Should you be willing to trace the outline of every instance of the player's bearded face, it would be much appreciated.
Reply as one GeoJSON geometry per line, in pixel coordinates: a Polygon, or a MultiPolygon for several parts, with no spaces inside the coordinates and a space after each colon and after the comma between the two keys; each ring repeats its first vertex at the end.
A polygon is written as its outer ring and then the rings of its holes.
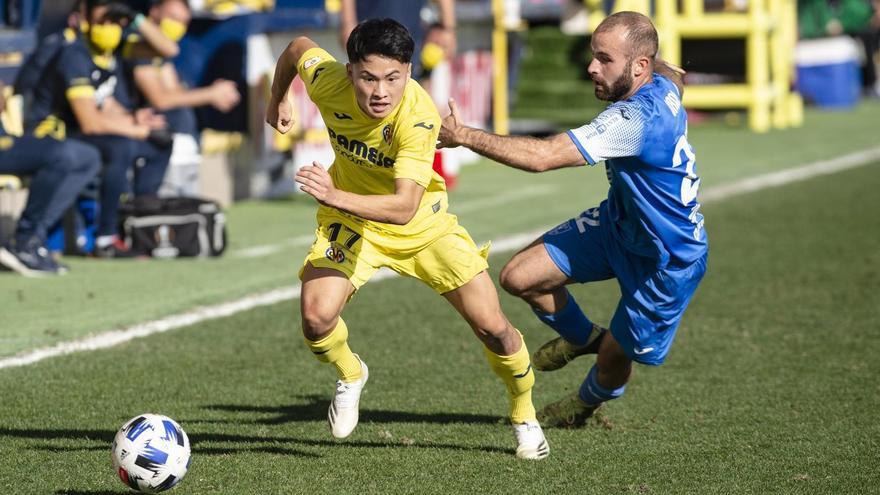
{"type": "Polygon", "coordinates": [[[361,110],[371,118],[380,119],[385,117],[393,111],[401,101],[410,73],[411,64],[405,63],[378,55],[372,55],[360,62],[348,65],[348,74],[354,87],[357,101],[361,110]]]}
{"type": "Polygon", "coordinates": [[[631,91],[634,83],[633,71],[635,63],[628,53],[629,42],[626,38],[627,32],[625,28],[620,27],[598,32],[593,36],[591,44],[593,59],[590,63],[588,69],[589,74],[595,85],[594,93],[601,100],[614,102],[620,100],[631,91]]]}
{"type": "Polygon", "coordinates": [[[595,88],[594,92],[597,98],[604,101],[616,102],[620,100],[631,91],[634,80],[631,69],[632,61],[628,62],[624,71],[614,80],[610,82],[607,81],[603,82],[594,79],[595,88]]]}

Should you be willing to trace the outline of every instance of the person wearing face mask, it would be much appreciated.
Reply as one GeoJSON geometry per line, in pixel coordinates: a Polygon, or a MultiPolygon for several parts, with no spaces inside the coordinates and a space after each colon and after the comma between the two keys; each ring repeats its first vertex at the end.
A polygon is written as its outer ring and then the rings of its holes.
{"type": "Polygon", "coordinates": [[[25,124],[26,131],[40,137],[48,135],[71,138],[91,144],[99,150],[103,167],[99,197],[100,204],[94,254],[100,257],[126,257],[131,251],[117,236],[118,208],[121,196],[133,189],[134,196],[154,196],[159,188],[168,164],[171,140],[163,119],[146,110],[131,112],[124,80],[121,76],[115,52],[122,40],[123,26],[130,17],[130,9],[111,0],[86,0],[85,19],[89,24],[81,36],[60,51],[51,70],[36,86],[33,105],[27,113],[25,124]],[[138,160],[133,187],[128,181],[128,174],[138,160]]]}
{"type": "MultiPolygon", "coordinates": [[[[67,18],[67,25],[62,30],[48,35],[40,40],[35,50],[29,54],[16,74],[14,85],[14,93],[24,96],[26,108],[31,104],[34,89],[49,67],[53,66],[56,57],[62,48],[74,42],[79,34],[88,31],[88,23],[85,18],[85,0],[77,0],[67,18]]],[[[125,7],[123,6],[118,14],[128,18],[128,30],[136,32],[143,41],[142,45],[131,51],[144,53],[148,50],[166,57],[175,57],[179,51],[177,43],[166,36],[152,20],[144,16],[130,11],[124,13],[125,7]]]]}
{"type": "MultiPolygon", "coordinates": [[[[205,87],[188,89],[181,81],[170,57],[156,53],[149,56],[134,54],[126,54],[126,62],[130,66],[131,80],[133,81],[135,98],[164,115],[172,132],[192,135],[198,142],[198,130],[193,107],[209,105],[222,112],[228,112],[240,102],[240,94],[234,81],[220,79],[205,87]]],[[[191,19],[191,10],[186,0],[157,0],[149,9],[149,19],[159,26],[164,35],[174,41],[179,41],[185,34],[191,19]]]]}

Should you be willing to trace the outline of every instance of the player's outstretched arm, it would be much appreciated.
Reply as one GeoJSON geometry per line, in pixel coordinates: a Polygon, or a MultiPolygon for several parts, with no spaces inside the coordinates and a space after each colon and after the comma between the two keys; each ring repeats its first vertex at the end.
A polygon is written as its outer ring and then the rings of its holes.
{"type": "Polygon", "coordinates": [[[409,179],[395,179],[395,193],[383,195],[362,195],[340,190],[335,187],[329,173],[316,161],[313,165],[302,167],[297,173],[295,179],[301,186],[302,190],[312,196],[320,203],[352,214],[368,220],[399,225],[403,225],[409,222],[416,214],[425,188],[414,181],[409,179]]]}
{"type": "Polygon", "coordinates": [[[539,172],[566,167],[583,165],[585,160],[575,145],[565,133],[542,139],[524,136],[502,136],[463,125],[459,117],[458,110],[454,100],[450,98],[449,105],[451,114],[443,119],[438,140],[437,148],[464,146],[486,157],[511,167],[531,172],[539,172]]]}
{"type": "Polygon", "coordinates": [[[292,82],[297,73],[297,64],[305,52],[310,49],[319,46],[308,37],[298,37],[289,44],[277,61],[271,91],[270,101],[268,105],[266,119],[267,123],[283,134],[289,131],[292,127],[292,108],[287,96],[292,82]]]}

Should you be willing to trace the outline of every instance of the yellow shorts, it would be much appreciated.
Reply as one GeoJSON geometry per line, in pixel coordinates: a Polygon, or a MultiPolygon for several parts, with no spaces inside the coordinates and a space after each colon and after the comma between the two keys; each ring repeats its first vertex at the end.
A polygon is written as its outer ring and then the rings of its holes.
{"type": "MultiPolygon", "coordinates": [[[[488,268],[487,260],[489,245],[478,248],[466,230],[456,223],[453,227],[418,251],[402,254],[385,249],[377,242],[370,242],[345,224],[351,221],[341,216],[334,216],[325,220],[316,230],[316,239],[303,264],[310,263],[316,267],[333,269],[343,273],[357,290],[368,281],[380,267],[387,267],[400,274],[421,280],[438,293],[442,294],[460,287],[488,268]]],[[[300,279],[303,272],[301,268],[300,279]]]]}

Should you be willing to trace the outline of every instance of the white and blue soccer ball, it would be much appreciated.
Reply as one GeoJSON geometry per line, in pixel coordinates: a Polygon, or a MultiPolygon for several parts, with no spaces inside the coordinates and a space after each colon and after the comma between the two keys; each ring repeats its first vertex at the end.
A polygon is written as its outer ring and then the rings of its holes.
{"type": "Polygon", "coordinates": [[[169,489],[177,485],[187,473],[191,459],[190,443],[186,434],[177,422],[166,416],[155,414],[141,414],[126,422],[118,431],[111,446],[112,465],[122,482],[136,491],[147,493],[158,493],[169,489]]]}

